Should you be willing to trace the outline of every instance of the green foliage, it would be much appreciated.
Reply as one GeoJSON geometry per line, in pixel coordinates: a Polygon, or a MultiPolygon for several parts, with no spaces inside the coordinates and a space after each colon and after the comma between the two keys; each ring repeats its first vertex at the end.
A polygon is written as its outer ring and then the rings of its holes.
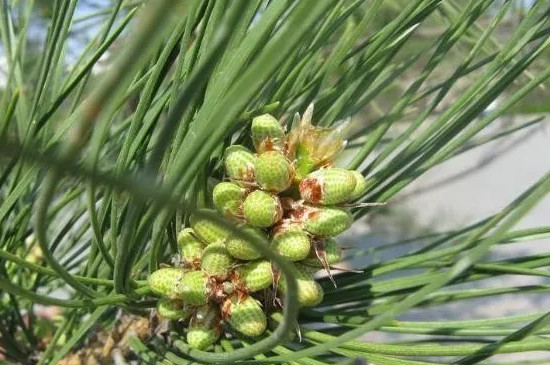
{"type": "MultiPolygon", "coordinates": [[[[487,254],[494,246],[549,237],[549,226],[513,231],[515,225],[550,191],[550,171],[500,212],[462,230],[433,234],[420,248],[384,262],[362,268],[361,273],[335,273],[336,289],[327,277],[311,287],[325,295],[317,308],[298,311],[296,272],[257,235],[236,228],[209,211],[212,186],[223,178],[223,152],[228,145],[239,143],[252,150],[251,119],[269,112],[289,124],[314,101],[313,124],[335,127],[340,119],[353,117],[343,167],[361,171],[368,181],[357,202],[382,202],[391,199],[422,174],[469,149],[541,122],[537,119],[496,134],[479,135],[500,116],[512,111],[546,111],[547,106],[521,103],[534,90],[541,91],[550,73],[545,57],[550,40],[549,3],[541,1],[526,9],[516,27],[500,32],[513,3],[488,0],[339,1],[331,0],[140,1],[114,0],[111,6],[79,20],[76,16],[77,0],[56,0],[50,8],[37,1],[5,1],[0,4],[0,40],[9,71],[0,102],[0,353],[10,361],[23,363],[38,355],[40,364],[56,363],[84,342],[86,335],[98,325],[113,326],[117,308],[140,314],[157,305],[150,299],[146,277],[177,252],[177,233],[193,214],[195,222],[215,220],[217,231],[239,237],[277,265],[283,277],[286,300],[283,312],[270,315],[266,336],[252,344],[245,338],[222,339],[213,353],[190,349],[178,331],[171,332],[172,342],[130,340],[131,347],[145,362],[170,364],[228,362],[254,359],[269,363],[333,363],[349,358],[364,358],[378,365],[467,364],[483,363],[494,354],[548,350],[548,313],[531,313],[520,316],[474,320],[414,322],[398,319],[409,310],[504,293],[548,292],[548,285],[458,290],[452,286],[510,274],[545,278],[550,260],[547,254],[494,261],[487,254]],[[71,34],[75,26],[86,19],[98,20],[99,30],[68,66],[71,34]],[[359,342],[358,337],[374,331],[427,335],[426,344],[359,342]],[[53,321],[51,334],[38,324],[34,309],[37,304],[62,307],[62,317],[53,321]],[[47,37],[39,47],[30,38],[32,18],[39,12],[47,13],[47,37]],[[97,72],[98,59],[108,51],[112,60],[106,70],[97,72]],[[301,327],[302,342],[290,338],[297,322],[301,327]],[[486,109],[499,97],[497,108],[486,109]]],[[[376,211],[366,203],[353,209],[354,220],[376,211]]],[[[260,327],[265,323],[254,301],[254,315],[260,327]]]]}

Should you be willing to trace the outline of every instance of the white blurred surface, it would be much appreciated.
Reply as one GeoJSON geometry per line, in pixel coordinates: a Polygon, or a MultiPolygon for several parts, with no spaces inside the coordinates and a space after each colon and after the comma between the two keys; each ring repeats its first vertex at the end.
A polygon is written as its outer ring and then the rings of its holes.
{"type": "MultiPolygon", "coordinates": [[[[441,231],[464,227],[498,212],[532,185],[550,169],[550,129],[546,121],[546,123],[465,153],[430,171],[413,183],[392,202],[394,211],[403,212],[415,227],[441,231]],[[462,172],[467,172],[461,177],[448,181],[450,176],[460,176],[462,172]]],[[[492,318],[548,310],[550,306],[550,294],[509,294],[494,297],[463,301],[425,309],[414,309],[401,319],[410,320],[442,321],[447,320],[492,318]]],[[[550,251],[550,240],[539,240],[494,247],[491,252],[492,258],[501,259],[550,251]]],[[[536,284],[550,284],[548,278],[508,275],[455,287],[458,288],[503,287],[536,284]]],[[[550,225],[550,194],[540,202],[514,229],[550,225]]],[[[367,225],[356,224],[352,231],[342,236],[343,243],[368,247],[365,241],[378,245],[383,238],[371,231],[367,237],[369,230],[367,225]]],[[[517,361],[548,356],[548,353],[534,353],[496,356],[490,360],[517,361]]],[[[396,340],[396,335],[376,332],[367,334],[363,339],[374,342],[396,340]]],[[[404,247],[381,255],[383,260],[403,253],[404,247]]],[[[374,259],[366,256],[361,261],[370,262],[374,259]]],[[[408,339],[420,339],[422,336],[413,336],[408,339]]],[[[406,235],[414,237],[414,232],[406,235]]]]}

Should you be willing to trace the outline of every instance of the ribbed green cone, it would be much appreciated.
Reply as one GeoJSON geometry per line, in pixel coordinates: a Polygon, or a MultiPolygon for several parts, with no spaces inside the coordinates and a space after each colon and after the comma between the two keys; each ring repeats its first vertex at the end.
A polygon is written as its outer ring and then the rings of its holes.
{"type": "MultiPolygon", "coordinates": [[[[295,275],[298,287],[298,302],[301,307],[312,307],[322,302],[324,293],[322,288],[314,279],[307,268],[299,264],[295,264],[295,275]]],[[[285,278],[282,275],[278,282],[277,289],[280,294],[284,296],[287,294],[287,287],[285,278]]]]}
{"type": "Polygon", "coordinates": [[[284,144],[284,129],[277,119],[269,114],[266,114],[253,118],[251,128],[252,139],[257,152],[259,153],[271,150],[281,150],[284,144]]]}
{"type": "Polygon", "coordinates": [[[221,182],[214,187],[213,192],[213,202],[215,206],[221,213],[230,218],[238,218],[241,214],[241,206],[246,194],[246,189],[245,189],[234,183],[228,182],[221,182]]]}
{"type": "Polygon", "coordinates": [[[353,221],[350,213],[343,209],[331,207],[324,207],[314,208],[312,207],[310,212],[308,212],[307,217],[304,222],[304,229],[314,235],[325,237],[333,237],[343,232],[349,228],[353,221]]]}
{"type": "Polygon", "coordinates": [[[299,261],[304,259],[309,255],[311,244],[309,236],[303,229],[295,225],[283,225],[276,228],[275,231],[272,242],[272,246],[275,251],[285,258],[291,261],[299,261]]]}
{"type": "Polygon", "coordinates": [[[157,303],[157,311],[160,316],[167,319],[172,320],[184,320],[188,319],[191,315],[192,311],[191,307],[187,306],[181,301],[177,300],[173,300],[166,298],[160,298],[157,303]]]}
{"type": "Polygon", "coordinates": [[[227,252],[224,242],[216,242],[218,243],[213,243],[207,246],[202,255],[201,260],[201,270],[211,276],[221,279],[227,279],[227,278],[234,263],[232,256],[227,252]]]}
{"type": "Polygon", "coordinates": [[[307,202],[318,205],[333,205],[343,203],[350,200],[350,197],[354,190],[356,185],[356,179],[352,171],[340,168],[329,168],[315,171],[309,174],[300,182],[299,186],[301,197],[307,202]]]}
{"type": "Polygon", "coordinates": [[[275,151],[269,151],[261,154],[257,157],[255,167],[256,181],[263,190],[271,191],[277,193],[286,190],[292,182],[293,176],[293,168],[291,164],[282,153],[275,151]]]}
{"type": "MultiPolygon", "coordinates": [[[[237,236],[231,235],[226,241],[226,248],[229,253],[234,257],[241,260],[254,260],[260,258],[261,254],[256,250],[252,244],[242,239],[237,236]]],[[[252,228],[244,228],[248,233],[256,235],[260,238],[267,239],[263,233],[260,230],[252,228]]]]}
{"type": "Polygon", "coordinates": [[[226,149],[224,157],[224,164],[228,177],[234,182],[242,186],[249,186],[254,184],[255,176],[254,168],[256,159],[253,153],[243,146],[239,145],[232,145],[226,149]]]}
{"type": "Polygon", "coordinates": [[[203,305],[207,303],[210,290],[208,284],[208,275],[199,271],[186,271],[180,268],[161,268],[150,275],[148,279],[149,286],[154,293],[161,296],[172,299],[181,299],[185,304],[192,305],[203,305]]]}
{"type": "Polygon", "coordinates": [[[252,226],[260,228],[266,228],[271,226],[278,222],[282,217],[282,208],[278,197],[260,190],[256,190],[248,195],[243,204],[243,212],[245,220],[252,226]]]}
{"type": "Polygon", "coordinates": [[[237,295],[233,295],[224,302],[222,312],[228,323],[237,331],[247,336],[253,337],[261,335],[265,331],[267,324],[267,320],[263,310],[259,303],[255,299],[250,296],[248,296],[239,300],[237,295]]]}
{"type": "MultiPolygon", "coordinates": [[[[189,220],[191,226],[198,237],[208,244],[220,241],[224,241],[229,235],[230,231],[221,226],[217,223],[211,220],[193,215],[192,214],[189,220]]],[[[214,210],[204,209],[204,211],[215,212],[214,210]]]]}
{"type": "Polygon", "coordinates": [[[178,299],[179,296],[178,287],[183,277],[188,271],[182,268],[162,268],[157,270],[150,274],[148,281],[149,286],[152,292],[160,296],[169,298],[174,299],[178,299]]]}
{"type": "MultiPolygon", "coordinates": [[[[321,253],[324,252],[326,259],[328,265],[332,265],[337,263],[341,261],[342,257],[342,251],[335,239],[329,238],[320,244],[321,247],[319,247],[321,253]]],[[[308,256],[305,260],[301,261],[302,264],[309,266],[321,268],[323,267],[323,263],[318,257],[314,249],[313,246],[308,256]]]]}
{"type": "Polygon", "coordinates": [[[208,302],[208,296],[210,292],[208,276],[204,273],[199,271],[192,271],[184,274],[178,286],[179,298],[184,301],[184,303],[194,306],[203,305],[208,302]]]}
{"type": "Polygon", "coordinates": [[[189,266],[193,266],[200,258],[204,249],[206,246],[204,242],[203,242],[195,236],[193,229],[189,228],[184,228],[178,235],[177,241],[178,247],[179,252],[182,260],[189,266]]]}
{"type": "Polygon", "coordinates": [[[352,201],[357,199],[361,197],[365,192],[367,190],[368,184],[368,183],[365,177],[358,171],[353,170],[351,171],[356,181],[356,183],[355,187],[348,200],[348,201],[352,201]]]}
{"type": "Polygon", "coordinates": [[[250,292],[255,292],[266,288],[273,284],[273,273],[271,263],[266,260],[258,260],[238,267],[235,269],[240,281],[246,290],[250,292]]]}
{"type": "Polygon", "coordinates": [[[208,305],[203,307],[198,308],[191,320],[188,328],[187,337],[187,343],[192,348],[200,350],[205,350],[213,344],[219,339],[221,332],[221,315],[218,306],[212,305],[208,305]]]}

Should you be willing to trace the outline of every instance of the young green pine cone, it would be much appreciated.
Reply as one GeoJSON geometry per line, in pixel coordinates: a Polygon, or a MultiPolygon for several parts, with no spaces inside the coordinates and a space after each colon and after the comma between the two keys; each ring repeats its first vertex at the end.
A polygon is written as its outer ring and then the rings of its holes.
{"type": "Polygon", "coordinates": [[[357,199],[361,197],[366,191],[368,187],[368,183],[365,177],[358,171],[353,170],[351,171],[356,181],[356,183],[355,187],[348,200],[348,201],[352,201],[357,199]]]}
{"type": "Polygon", "coordinates": [[[221,315],[218,306],[214,305],[207,305],[197,309],[197,310],[191,319],[188,329],[187,336],[187,342],[192,349],[205,350],[217,341],[221,334],[221,315]]]}
{"type": "Polygon", "coordinates": [[[247,336],[253,337],[261,335],[265,331],[267,324],[267,319],[261,306],[253,297],[249,296],[239,299],[239,295],[233,295],[224,302],[222,308],[222,314],[225,320],[237,331],[247,336]]]}
{"type": "MultiPolygon", "coordinates": [[[[246,241],[235,235],[230,235],[226,241],[226,248],[229,253],[234,257],[241,260],[253,260],[257,259],[261,257],[261,255],[254,247],[250,242],[246,241]]],[[[251,234],[257,235],[259,239],[263,238],[264,240],[268,240],[265,236],[260,230],[248,227],[244,229],[244,230],[251,234]]]]}
{"type": "Polygon", "coordinates": [[[350,200],[350,197],[356,186],[356,179],[352,171],[340,168],[330,168],[315,171],[309,174],[300,182],[299,187],[301,196],[306,202],[318,205],[333,205],[343,203],[350,200]]]}
{"type": "Polygon", "coordinates": [[[196,267],[200,260],[203,251],[206,246],[204,242],[203,242],[195,236],[193,229],[189,228],[184,228],[178,235],[177,242],[180,255],[181,259],[184,263],[186,267],[196,267]]]}
{"type": "Polygon", "coordinates": [[[214,187],[213,192],[213,202],[215,207],[224,215],[232,219],[238,219],[242,216],[241,209],[242,204],[246,196],[247,190],[232,182],[221,182],[214,187]]]}
{"type": "Polygon", "coordinates": [[[265,114],[253,118],[251,128],[252,139],[256,150],[259,153],[272,150],[283,150],[285,135],[283,127],[277,119],[269,114],[265,114]]]}
{"type": "Polygon", "coordinates": [[[243,288],[249,292],[255,292],[266,288],[272,285],[274,277],[272,267],[270,261],[264,260],[258,260],[243,265],[236,268],[235,271],[238,277],[237,279],[243,288]]]}
{"type": "Polygon", "coordinates": [[[294,173],[292,165],[283,154],[277,151],[269,151],[261,154],[257,157],[255,165],[255,175],[257,184],[259,185],[261,189],[277,193],[286,190],[291,185],[294,173]]]}
{"type": "Polygon", "coordinates": [[[317,248],[313,247],[312,248],[307,258],[299,263],[312,267],[316,267],[320,268],[324,266],[321,260],[324,256],[328,265],[332,265],[337,263],[341,261],[342,257],[342,251],[337,242],[337,241],[331,238],[326,239],[326,240],[316,243],[317,248]],[[321,259],[317,256],[321,254],[321,259]]]}
{"type": "MultiPolygon", "coordinates": [[[[192,214],[189,220],[191,226],[198,237],[208,244],[220,241],[224,241],[229,235],[230,231],[226,229],[214,221],[192,214]]],[[[215,212],[214,210],[208,209],[204,209],[203,211],[215,212]]]]}
{"type": "Polygon", "coordinates": [[[190,307],[185,305],[182,301],[178,300],[173,300],[166,298],[160,298],[157,303],[157,311],[160,316],[167,319],[172,320],[184,320],[188,319],[191,315],[192,311],[190,307]]]}
{"type": "Polygon", "coordinates": [[[199,271],[189,271],[179,268],[161,268],[150,275],[148,279],[148,283],[151,290],[157,295],[175,300],[182,300],[185,304],[194,306],[207,304],[208,296],[211,290],[209,284],[208,275],[199,271]]]}
{"type": "MultiPolygon", "coordinates": [[[[298,302],[301,307],[310,307],[319,304],[323,299],[324,292],[322,288],[315,280],[309,272],[307,268],[299,264],[295,264],[295,276],[298,286],[298,302]]],[[[284,297],[287,293],[287,289],[286,280],[282,275],[277,284],[277,291],[284,297]]]]}
{"type": "Polygon", "coordinates": [[[209,275],[223,280],[227,279],[234,263],[232,256],[227,251],[224,242],[216,242],[207,246],[202,255],[201,260],[201,270],[209,275]]]}
{"type": "Polygon", "coordinates": [[[224,164],[228,177],[234,182],[242,186],[249,186],[254,185],[255,175],[254,169],[256,158],[253,153],[243,146],[239,145],[232,145],[226,149],[224,157],[224,164]]]}
{"type": "Polygon", "coordinates": [[[297,225],[283,223],[275,228],[272,242],[272,246],[275,251],[285,258],[291,261],[299,261],[304,259],[309,255],[311,244],[309,235],[301,228],[297,225]]]}
{"type": "Polygon", "coordinates": [[[349,228],[353,221],[350,213],[344,209],[332,207],[307,207],[306,210],[305,219],[303,219],[303,226],[306,231],[314,235],[324,237],[333,237],[343,232],[349,228]]]}
{"type": "Polygon", "coordinates": [[[276,196],[260,190],[256,190],[248,195],[243,204],[243,214],[245,219],[251,226],[261,228],[266,228],[271,226],[281,220],[283,212],[279,198],[276,196]]]}
{"type": "Polygon", "coordinates": [[[177,289],[180,282],[183,277],[188,270],[181,268],[162,268],[155,271],[149,275],[148,280],[149,287],[151,288],[152,292],[160,296],[165,297],[172,299],[178,299],[179,293],[177,289]]]}

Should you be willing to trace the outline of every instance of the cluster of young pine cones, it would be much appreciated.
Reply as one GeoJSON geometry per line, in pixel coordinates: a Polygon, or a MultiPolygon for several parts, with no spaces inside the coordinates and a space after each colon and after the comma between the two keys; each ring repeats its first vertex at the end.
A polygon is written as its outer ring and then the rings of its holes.
{"type": "MultiPolygon", "coordinates": [[[[367,188],[367,181],[359,172],[333,167],[334,158],[344,147],[343,126],[332,129],[311,125],[312,106],[302,118],[296,117],[288,134],[277,119],[267,113],[252,119],[251,132],[255,153],[241,145],[232,145],[226,149],[223,159],[227,180],[217,183],[213,190],[212,199],[217,212],[230,219],[240,228],[270,244],[270,248],[292,264],[298,284],[298,301],[301,307],[316,306],[322,302],[323,290],[313,277],[314,273],[323,268],[329,271],[330,267],[341,260],[341,249],[333,237],[345,231],[351,226],[353,219],[347,208],[351,202],[362,196],[367,188]]],[[[261,335],[267,328],[266,311],[281,308],[287,292],[285,278],[278,273],[277,267],[259,253],[251,243],[202,215],[192,215],[189,220],[190,227],[183,229],[178,236],[178,247],[181,264],[176,267],[166,267],[153,272],[148,279],[151,290],[160,297],[157,308],[159,315],[172,320],[188,321],[186,337],[190,347],[205,351],[219,339],[225,324],[243,335],[253,337],[261,335]]]]}

